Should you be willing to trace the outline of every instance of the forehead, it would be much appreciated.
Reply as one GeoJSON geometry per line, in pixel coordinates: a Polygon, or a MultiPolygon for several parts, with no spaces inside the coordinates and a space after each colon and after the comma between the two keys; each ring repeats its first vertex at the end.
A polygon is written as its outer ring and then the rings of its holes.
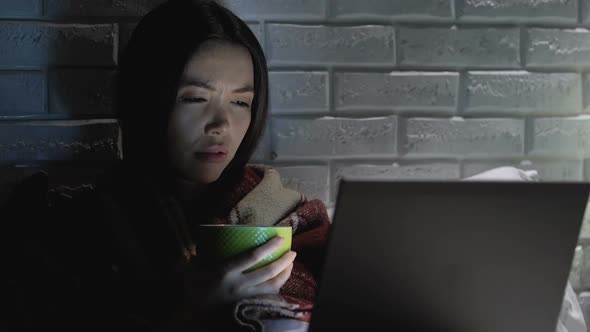
{"type": "Polygon", "coordinates": [[[231,85],[236,85],[253,84],[253,67],[251,55],[245,47],[227,42],[209,41],[201,45],[198,49],[189,59],[185,67],[183,76],[188,77],[197,78],[201,80],[212,82],[220,82],[231,85]]]}

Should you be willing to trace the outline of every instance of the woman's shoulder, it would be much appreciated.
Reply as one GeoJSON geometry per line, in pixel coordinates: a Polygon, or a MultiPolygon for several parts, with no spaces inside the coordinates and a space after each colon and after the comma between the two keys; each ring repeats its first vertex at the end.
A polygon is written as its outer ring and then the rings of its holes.
{"type": "Polygon", "coordinates": [[[279,170],[273,166],[264,164],[257,164],[253,163],[245,165],[244,178],[246,179],[251,178],[255,178],[257,185],[263,182],[270,182],[276,185],[280,185],[282,187],[284,182],[282,178],[279,170]]]}
{"type": "MultiPolygon", "coordinates": [[[[246,167],[246,178],[249,174],[253,174],[258,178],[257,187],[259,191],[273,192],[282,196],[287,196],[302,203],[307,202],[308,199],[299,186],[297,181],[293,181],[291,180],[287,171],[270,165],[260,164],[248,164],[246,167]]],[[[313,199],[311,200],[315,201],[317,200],[313,199]]],[[[319,202],[323,203],[325,202],[321,201],[319,202]]]]}
{"type": "Polygon", "coordinates": [[[261,164],[248,164],[245,168],[244,176],[242,179],[242,183],[251,183],[252,189],[256,188],[256,191],[263,191],[267,192],[271,191],[273,192],[296,197],[301,198],[302,194],[295,188],[291,188],[290,186],[285,186],[285,182],[278,170],[272,166],[261,164]]]}

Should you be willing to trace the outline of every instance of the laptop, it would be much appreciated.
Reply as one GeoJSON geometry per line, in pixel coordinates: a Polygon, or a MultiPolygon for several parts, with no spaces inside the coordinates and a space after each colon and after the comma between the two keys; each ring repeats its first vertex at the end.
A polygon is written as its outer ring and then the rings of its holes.
{"type": "Polygon", "coordinates": [[[333,224],[328,240],[326,258],[309,331],[404,331],[501,332],[555,332],[562,301],[590,190],[590,183],[410,181],[344,179],[340,183],[333,224]]]}

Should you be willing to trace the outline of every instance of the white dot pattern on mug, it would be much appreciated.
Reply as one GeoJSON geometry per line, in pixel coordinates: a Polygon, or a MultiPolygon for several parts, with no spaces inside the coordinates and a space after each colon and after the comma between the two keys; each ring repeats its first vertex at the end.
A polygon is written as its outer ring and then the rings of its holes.
{"type": "Polygon", "coordinates": [[[220,244],[219,251],[223,253],[229,253],[229,257],[230,256],[238,252],[243,251],[242,245],[246,245],[249,241],[244,239],[246,239],[254,237],[255,243],[258,247],[259,246],[267,242],[272,237],[269,231],[265,229],[256,229],[254,233],[250,232],[244,232],[239,229],[225,231],[226,235],[223,241],[218,244],[220,244]]]}
{"type": "Polygon", "coordinates": [[[255,241],[257,245],[259,245],[263,244],[269,240],[267,231],[263,229],[258,229],[255,235],[255,241]]]}
{"type": "MultiPolygon", "coordinates": [[[[248,250],[252,250],[252,245],[259,246],[267,242],[274,237],[278,235],[276,229],[272,228],[244,227],[227,228],[221,227],[210,228],[208,233],[201,233],[201,237],[197,241],[197,248],[201,253],[214,259],[226,259],[248,250]]],[[[245,272],[248,272],[272,262],[286,252],[285,249],[280,249],[263,258],[263,259],[245,272]]]]}

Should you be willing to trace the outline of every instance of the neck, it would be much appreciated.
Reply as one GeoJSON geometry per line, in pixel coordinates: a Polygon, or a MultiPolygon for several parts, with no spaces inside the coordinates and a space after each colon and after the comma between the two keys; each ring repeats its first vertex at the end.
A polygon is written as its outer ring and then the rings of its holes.
{"type": "Polygon", "coordinates": [[[186,209],[194,204],[199,197],[201,196],[205,189],[205,185],[201,184],[179,177],[175,177],[173,180],[173,186],[175,195],[186,209]]]}

